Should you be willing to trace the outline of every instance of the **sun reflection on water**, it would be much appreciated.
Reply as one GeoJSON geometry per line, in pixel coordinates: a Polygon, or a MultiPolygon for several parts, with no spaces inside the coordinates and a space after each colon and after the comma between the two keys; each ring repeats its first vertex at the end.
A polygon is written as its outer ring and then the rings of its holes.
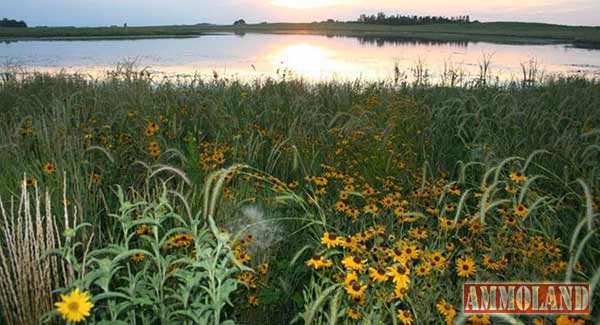
{"type": "Polygon", "coordinates": [[[105,71],[114,69],[118,63],[134,57],[138,68],[148,67],[157,77],[194,76],[197,72],[203,78],[212,78],[215,70],[219,76],[232,79],[253,80],[257,78],[281,77],[281,70],[285,76],[299,77],[312,81],[325,81],[334,79],[340,81],[353,81],[357,79],[368,81],[388,81],[394,78],[394,66],[410,80],[416,65],[422,63],[433,82],[438,82],[448,66],[465,73],[467,79],[476,78],[483,55],[493,53],[491,74],[505,80],[521,77],[522,69],[521,64],[534,59],[545,73],[574,73],[590,76],[600,76],[600,59],[599,52],[554,45],[521,45],[481,43],[457,44],[453,43],[401,41],[387,42],[366,42],[360,39],[306,35],[284,35],[248,34],[243,37],[228,35],[211,35],[197,38],[179,39],[82,41],[35,41],[0,44],[0,62],[16,61],[24,70],[56,73],[62,70],[100,77],[105,76],[105,71]]]}
{"type": "MultiPolygon", "coordinates": [[[[295,75],[311,80],[338,79],[369,77],[376,77],[380,69],[379,63],[375,61],[365,60],[362,55],[349,59],[346,54],[349,49],[340,47],[328,46],[325,44],[300,42],[302,43],[289,43],[273,48],[271,53],[267,55],[267,59],[271,66],[271,69],[284,69],[291,72],[295,75]]],[[[385,66],[389,69],[389,63],[385,66]]]]}

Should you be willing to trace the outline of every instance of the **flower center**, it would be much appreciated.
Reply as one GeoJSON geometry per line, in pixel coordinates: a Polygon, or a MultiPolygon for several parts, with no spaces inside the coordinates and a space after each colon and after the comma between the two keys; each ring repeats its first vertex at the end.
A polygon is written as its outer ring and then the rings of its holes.
{"type": "Polygon", "coordinates": [[[68,305],[68,309],[73,312],[77,312],[79,309],[79,304],[76,302],[70,302],[68,305]]]}

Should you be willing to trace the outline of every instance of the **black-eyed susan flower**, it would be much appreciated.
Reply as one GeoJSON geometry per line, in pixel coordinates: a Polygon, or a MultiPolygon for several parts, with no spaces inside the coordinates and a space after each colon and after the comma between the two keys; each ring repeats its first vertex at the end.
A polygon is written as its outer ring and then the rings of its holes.
{"type": "Polygon", "coordinates": [[[145,259],[145,255],[142,253],[137,253],[133,255],[132,254],[131,259],[135,262],[140,262],[144,260],[145,259]]]}
{"type": "Polygon", "coordinates": [[[369,268],[369,276],[372,281],[382,283],[380,282],[385,282],[388,280],[388,276],[385,270],[381,268],[371,268],[373,267],[369,268]]]}
{"type": "Polygon", "coordinates": [[[154,158],[158,157],[161,153],[161,149],[159,143],[155,141],[151,142],[150,142],[148,146],[148,153],[154,158]]]}
{"type": "Polygon", "coordinates": [[[488,254],[484,254],[482,258],[482,263],[485,268],[491,271],[497,271],[502,270],[506,268],[508,264],[508,260],[507,258],[503,256],[496,260],[493,260],[488,254]]]}
{"type": "Polygon", "coordinates": [[[314,182],[317,186],[327,186],[328,182],[328,179],[324,177],[315,177],[314,182]]]}
{"type": "Polygon", "coordinates": [[[318,270],[322,268],[328,268],[330,267],[334,264],[331,260],[324,258],[321,256],[317,256],[315,255],[308,260],[306,261],[306,265],[316,270],[318,270]]]}
{"type": "Polygon", "coordinates": [[[383,207],[383,208],[388,209],[392,208],[394,206],[395,202],[394,198],[390,195],[386,195],[383,199],[382,198],[380,202],[383,207]]]}
{"type": "Polygon", "coordinates": [[[401,324],[406,325],[411,325],[413,321],[413,319],[412,315],[410,311],[405,309],[398,309],[396,315],[397,313],[397,317],[401,324]]]}
{"type": "Polygon", "coordinates": [[[409,230],[409,235],[414,239],[418,240],[422,240],[428,238],[428,234],[426,229],[422,228],[413,228],[409,230]]]}
{"type": "Polygon", "coordinates": [[[362,259],[358,256],[354,256],[350,255],[343,258],[342,263],[346,269],[351,270],[353,270],[361,272],[365,269],[367,261],[366,259],[362,259]]]}
{"type": "Polygon", "coordinates": [[[510,178],[513,182],[518,183],[522,183],[526,182],[528,178],[524,173],[520,172],[513,172],[510,174],[510,178]]]}
{"type": "Polygon", "coordinates": [[[436,307],[438,311],[443,317],[446,323],[451,325],[453,322],[456,316],[456,311],[452,305],[448,303],[447,303],[445,299],[441,299],[437,304],[436,307]]]}
{"type": "Polygon", "coordinates": [[[437,269],[440,270],[444,269],[446,264],[446,257],[440,252],[431,252],[427,257],[427,259],[432,267],[437,269]]]}
{"type": "Polygon", "coordinates": [[[404,215],[407,211],[405,207],[401,206],[400,206],[394,209],[394,215],[399,218],[404,216],[404,215]]]}
{"type": "Polygon", "coordinates": [[[405,265],[408,260],[407,256],[403,255],[402,250],[401,250],[397,248],[393,248],[388,251],[388,256],[392,258],[394,262],[397,262],[405,265]]]}
{"type": "Polygon", "coordinates": [[[404,245],[402,249],[402,254],[405,258],[407,260],[413,260],[418,258],[420,254],[420,249],[415,245],[404,245]]]}
{"type": "Polygon", "coordinates": [[[476,272],[476,267],[475,263],[471,257],[467,257],[463,258],[458,258],[456,264],[456,271],[458,276],[461,277],[469,277],[475,274],[476,272]]]}
{"type": "Polygon", "coordinates": [[[363,209],[366,214],[376,215],[378,213],[379,209],[376,204],[369,204],[365,206],[364,207],[363,209]]]}
{"type": "Polygon", "coordinates": [[[431,215],[434,216],[440,215],[439,214],[440,210],[433,206],[427,206],[426,208],[426,212],[431,215]]]}
{"type": "Polygon", "coordinates": [[[367,287],[367,286],[360,283],[359,281],[355,280],[345,286],[345,290],[348,295],[353,299],[358,301],[363,299],[364,298],[367,287]]]}
{"type": "Polygon", "coordinates": [[[242,250],[235,250],[234,253],[235,256],[237,261],[242,264],[248,264],[251,260],[251,256],[244,251],[242,250]]]}
{"type": "Polygon", "coordinates": [[[85,318],[90,316],[90,313],[94,305],[91,302],[89,293],[85,292],[80,292],[79,288],[75,288],[70,294],[66,295],[61,295],[61,301],[54,304],[62,318],[70,322],[80,322],[86,319],[85,318]]]}
{"type": "Polygon", "coordinates": [[[325,245],[328,248],[333,248],[341,245],[343,238],[337,236],[337,235],[327,232],[325,232],[321,238],[321,244],[325,245]]]}
{"type": "Polygon", "coordinates": [[[528,209],[525,205],[521,204],[519,204],[513,208],[513,213],[517,216],[522,217],[526,217],[528,213],[528,209]]]}
{"type": "Polygon", "coordinates": [[[388,268],[388,274],[392,279],[392,280],[396,285],[397,286],[406,288],[409,286],[410,282],[410,270],[406,267],[402,265],[395,265],[397,266],[392,266],[388,268]]]}
{"type": "Polygon", "coordinates": [[[238,275],[237,278],[247,289],[252,289],[256,288],[256,278],[253,273],[249,272],[245,272],[243,273],[238,275]]]}
{"type": "Polygon", "coordinates": [[[356,208],[351,207],[347,207],[345,211],[346,214],[351,220],[355,221],[359,218],[360,214],[360,210],[356,208]]]}
{"type": "Polygon", "coordinates": [[[335,210],[339,212],[343,212],[346,211],[347,207],[347,206],[344,202],[340,201],[338,201],[335,205],[335,210]]]}
{"type": "Polygon", "coordinates": [[[247,300],[249,305],[254,306],[254,307],[258,306],[259,302],[258,297],[254,294],[250,294],[252,295],[248,295],[247,300]]]}
{"type": "Polygon", "coordinates": [[[269,264],[267,263],[262,263],[258,268],[259,273],[263,274],[261,275],[266,275],[268,273],[269,269],[269,264]]]}
{"type": "Polygon", "coordinates": [[[28,187],[35,186],[37,185],[37,181],[36,179],[32,177],[29,177],[25,179],[25,185],[28,187]]]}
{"type": "Polygon", "coordinates": [[[474,220],[470,222],[469,227],[469,231],[474,234],[479,234],[483,231],[483,227],[482,223],[478,220],[474,220]]]}
{"type": "Polygon", "coordinates": [[[457,184],[453,184],[448,188],[448,192],[453,195],[457,196],[461,195],[461,189],[459,185],[457,184]]]}
{"type": "Polygon", "coordinates": [[[358,281],[358,275],[356,272],[352,271],[348,272],[347,272],[344,278],[344,286],[348,286],[352,284],[353,282],[358,281]]]}
{"type": "Polygon", "coordinates": [[[349,308],[346,312],[346,316],[350,319],[355,321],[361,319],[361,314],[356,310],[352,308],[349,308]]]}
{"type": "Polygon", "coordinates": [[[357,245],[361,244],[353,237],[347,237],[341,242],[340,246],[344,248],[349,249],[354,252],[355,251],[359,250],[357,245]]]}
{"type": "Polygon", "coordinates": [[[507,184],[504,189],[507,193],[512,194],[516,194],[518,192],[517,188],[514,187],[508,184],[507,184]]]}
{"type": "Polygon", "coordinates": [[[446,218],[439,218],[439,226],[441,230],[447,231],[452,229],[456,226],[455,225],[454,221],[446,218]]]}
{"type": "Polygon", "coordinates": [[[414,268],[416,276],[423,277],[429,275],[431,272],[431,267],[430,265],[425,263],[422,263],[418,265],[414,268]]]}
{"type": "Polygon", "coordinates": [[[44,173],[47,175],[51,175],[56,172],[56,166],[53,164],[49,162],[46,162],[43,168],[44,173]]]}
{"type": "Polygon", "coordinates": [[[92,183],[96,185],[100,185],[102,181],[102,177],[101,175],[96,173],[92,173],[90,176],[91,180],[92,183]]]}
{"type": "Polygon", "coordinates": [[[372,187],[367,185],[361,193],[362,195],[366,197],[375,195],[378,192],[372,187]]]}
{"type": "Polygon", "coordinates": [[[160,126],[158,124],[154,123],[149,123],[146,127],[144,133],[145,136],[149,137],[153,136],[160,130],[160,126]]]}
{"type": "Polygon", "coordinates": [[[396,299],[401,300],[401,301],[405,300],[408,294],[408,286],[404,286],[399,283],[395,283],[393,295],[393,298],[396,299]]]}
{"type": "Polygon", "coordinates": [[[556,320],[556,325],[585,325],[587,321],[583,318],[578,317],[574,316],[564,315],[560,315],[556,320]]]}
{"type": "Polygon", "coordinates": [[[468,318],[469,324],[474,325],[487,325],[491,324],[490,318],[489,315],[473,315],[468,318]]]}
{"type": "Polygon", "coordinates": [[[344,201],[348,199],[348,196],[349,198],[348,192],[345,191],[341,191],[338,196],[338,197],[340,201],[344,201]]]}

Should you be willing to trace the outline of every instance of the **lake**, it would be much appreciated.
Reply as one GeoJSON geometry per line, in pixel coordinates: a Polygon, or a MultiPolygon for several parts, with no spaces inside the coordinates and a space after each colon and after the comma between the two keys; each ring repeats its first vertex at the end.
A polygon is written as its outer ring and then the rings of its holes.
{"type": "Polygon", "coordinates": [[[466,81],[476,78],[480,73],[480,66],[487,58],[491,63],[489,74],[502,80],[522,80],[522,66],[532,67],[546,75],[578,75],[590,77],[600,77],[600,50],[594,50],[575,48],[568,45],[546,44],[500,44],[484,42],[446,42],[389,38],[332,37],[315,35],[251,34],[238,35],[230,34],[216,34],[190,38],[178,38],[110,40],[26,41],[0,43],[0,62],[5,68],[17,66],[28,72],[56,72],[62,70],[87,74],[100,78],[119,63],[134,61],[138,68],[146,67],[158,77],[190,76],[196,73],[206,78],[212,78],[214,73],[222,77],[246,80],[268,77],[280,78],[294,76],[313,81],[328,80],[382,80],[426,78],[432,82],[438,82],[452,74],[466,81]],[[400,72],[399,76],[395,74],[395,66],[400,72]]]}

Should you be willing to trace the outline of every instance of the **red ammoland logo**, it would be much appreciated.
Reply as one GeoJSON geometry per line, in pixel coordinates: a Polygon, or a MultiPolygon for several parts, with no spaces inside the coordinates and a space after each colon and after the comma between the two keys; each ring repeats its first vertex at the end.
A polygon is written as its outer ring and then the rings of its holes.
{"type": "Polygon", "coordinates": [[[465,314],[571,314],[586,315],[590,313],[590,283],[464,283],[463,288],[463,306],[465,314]]]}

